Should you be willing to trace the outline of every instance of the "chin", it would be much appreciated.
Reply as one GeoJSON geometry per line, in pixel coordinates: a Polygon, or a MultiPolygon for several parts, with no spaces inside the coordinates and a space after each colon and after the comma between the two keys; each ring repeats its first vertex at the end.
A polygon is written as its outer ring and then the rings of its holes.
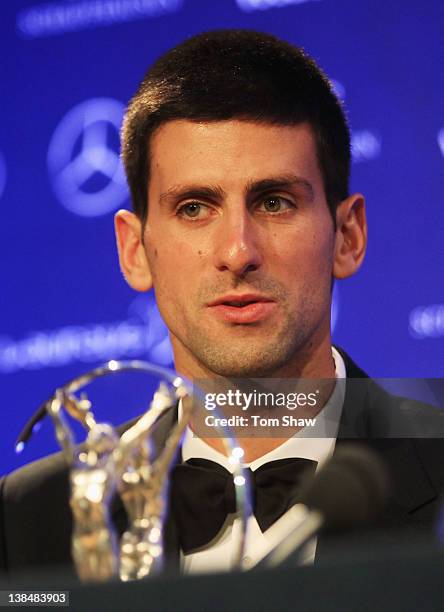
{"type": "Polygon", "coordinates": [[[219,376],[227,378],[256,378],[273,377],[274,373],[282,367],[287,361],[286,356],[280,355],[278,360],[276,354],[274,359],[264,358],[264,354],[252,359],[251,353],[246,360],[246,352],[248,355],[248,349],[240,354],[229,354],[227,351],[223,352],[223,358],[220,358],[221,351],[215,356],[211,350],[211,356],[207,353],[201,361],[206,368],[208,370],[219,376]]]}

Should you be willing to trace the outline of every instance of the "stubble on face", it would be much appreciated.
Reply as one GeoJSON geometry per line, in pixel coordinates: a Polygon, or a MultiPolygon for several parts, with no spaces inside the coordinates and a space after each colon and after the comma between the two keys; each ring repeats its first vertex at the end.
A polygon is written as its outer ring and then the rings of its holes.
{"type": "Polygon", "coordinates": [[[170,332],[177,371],[188,377],[295,377],[307,374],[305,365],[322,351],[331,358],[329,320],[331,275],[333,258],[334,232],[324,195],[313,136],[308,126],[265,126],[247,122],[231,121],[202,125],[178,120],[162,127],[152,142],[153,157],[150,190],[150,207],[144,242],[160,312],[170,332]],[[251,183],[260,179],[295,174],[307,179],[315,195],[308,195],[306,190],[284,189],[284,195],[297,205],[288,216],[277,219],[256,214],[257,209],[246,202],[245,189],[251,183]],[[255,323],[233,323],[222,321],[207,308],[208,303],[233,293],[237,295],[254,293],[276,301],[275,313],[255,323]],[[220,185],[226,193],[225,200],[208,201],[208,197],[186,195],[168,208],[160,204],[160,197],[176,184],[220,185]],[[201,226],[177,217],[176,205],[194,199],[202,202],[213,212],[201,226]],[[245,248],[244,237],[248,244],[253,269],[241,272],[229,248],[234,244],[236,253],[245,248]],[[248,210],[249,235],[239,237],[232,219],[238,214],[240,224],[248,210]],[[270,141],[278,151],[271,158],[268,154],[270,141]],[[233,167],[233,158],[240,161],[233,167]]]}
{"type": "Polygon", "coordinates": [[[304,369],[306,359],[309,355],[315,334],[320,331],[325,321],[313,321],[312,314],[319,306],[319,296],[312,285],[302,286],[296,305],[289,292],[281,283],[273,279],[262,278],[247,282],[243,279],[234,278],[229,287],[226,282],[205,283],[199,290],[196,301],[201,307],[222,295],[235,291],[252,292],[271,297],[277,301],[280,310],[279,325],[268,322],[253,323],[244,325],[234,324],[224,329],[214,326],[214,322],[189,316],[186,309],[182,310],[183,324],[177,327],[172,319],[167,321],[176,358],[183,351],[194,358],[202,368],[202,375],[228,377],[276,377],[299,376],[304,369]],[[175,333],[176,328],[184,329],[184,333],[175,333]]]}

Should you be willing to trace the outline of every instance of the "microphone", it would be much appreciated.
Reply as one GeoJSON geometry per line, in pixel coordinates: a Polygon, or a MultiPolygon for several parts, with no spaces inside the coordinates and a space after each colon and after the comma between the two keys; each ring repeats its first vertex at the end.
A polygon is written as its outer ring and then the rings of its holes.
{"type": "Polygon", "coordinates": [[[379,516],[387,502],[390,487],[387,470],[382,460],[375,452],[364,446],[349,444],[337,450],[333,457],[319,471],[314,477],[307,480],[302,486],[301,500],[303,509],[302,518],[296,527],[292,526],[281,535],[280,540],[270,553],[260,560],[259,567],[275,567],[281,564],[291,555],[300,551],[309,540],[321,531],[334,532],[343,531],[370,524],[379,516]]]}

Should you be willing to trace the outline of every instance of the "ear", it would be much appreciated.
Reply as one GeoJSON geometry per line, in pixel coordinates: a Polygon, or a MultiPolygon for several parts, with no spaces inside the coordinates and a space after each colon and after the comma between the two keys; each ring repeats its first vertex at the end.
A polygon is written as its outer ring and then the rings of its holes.
{"type": "Polygon", "coordinates": [[[337,279],[346,278],[354,274],[362,264],[365,254],[367,242],[367,225],[365,207],[365,200],[362,194],[353,194],[341,202],[336,211],[336,226],[335,247],[333,269],[333,276],[337,279]]]}
{"type": "Polygon", "coordinates": [[[116,214],[114,219],[115,223],[115,229],[119,260],[121,270],[128,284],[134,289],[141,292],[148,291],[152,286],[152,278],[142,239],[142,224],[139,218],[133,213],[126,210],[119,210],[116,214]]]}

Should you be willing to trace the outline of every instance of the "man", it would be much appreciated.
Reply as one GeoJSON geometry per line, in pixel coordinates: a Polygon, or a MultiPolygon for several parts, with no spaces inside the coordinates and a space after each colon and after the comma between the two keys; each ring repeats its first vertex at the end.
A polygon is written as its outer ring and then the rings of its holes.
{"type": "MultiPolygon", "coordinates": [[[[339,104],[326,80],[307,58],[287,44],[251,33],[223,32],[200,36],[175,50],[152,69],[130,105],[123,129],[123,155],[136,213],[121,211],[115,218],[122,272],[134,290],[145,291],[154,286],[159,309],[170,331],[176,370],[191,379],[221,376],[332,378],[335,374],[330,335],[330,310],[332,279],[348,277],[358,269],[364,257],[367,233],[363,198],[360,194],[348,195],[350,152],[348,131],[339,104]],[[321,108],[314,110],[312,99],[319,99],[321,108]],[[178,86],[185,73],[187,80],[178,86]]],[[[265,453],[275,441],[246,440],[247,461],[265,453]]]]}
{"type": "MultiPolygon", "coordinates": [[[[135,212],[121,211],[116,215],[116,231],[121,269],[128,283],[138,292],[154,288],[160,312],[169,328],[177,372],[191,379],[230,377],[331,379],[366,376],[347,356],[332,347],[330,331],[331,296],[333,280],[349,277],[359,269],[365,254],[367,235],[364,198],[360,193],[349,195],[350,139],[344,113],[326,77],[304,52],[269,35],[236,30],[212,32],[196,36],[168,52],[150,69],[129,106],[122,131],[122,152],[135,212]]],[[[3,480],[3,566],[10,570],[31,564],[67,562],[69,555],[68,491],[66,471],[60,460],[49,459],[3,480]],[[51,520],[57,543],[36,545],[36,518],[42,523],[51,520]],[[55,490],[62,501],[63,512],[36,500],[40,494],[53,500],[55,490]]],[[[338,424],[332,436],[320,441],[294,437],[247,437],[241,440],[245,462],[254,472],[270,462],[297,458],[321,465],[345,437],[385,436],[384,418],[400,414],[399,402],[370,383],[356,392],[348,386],[345,399],[337,384],[328,402],[313,409],[312,415],[329,410],[338,424]]],[[[383,524],[430,526],[443,477],[434,460],[437,447],[405,439],[374,441],[374,445],[387,462],[395,489],[383,524]]],[[[185,568],[192,572],[230,555],[236,519],[231,515],[210,540],[184,544],[187,527],[181,525],[180,496],[174,489],[176,540],[166,548],[185,551],[185,568]]],[[[209,436],[197,440],[187,433],[181,459],[204,458],[229,469],[220,438],[209,436]]],[[[256,540],[251,553],[258,555],[267,548],[267,529],[252,518],[249,527],[256,540]]],[[[160,445],[176,416],[171,414],[158,439],[160,445]]],[[[419,406],[410,402],[407,407],[418,422],[419,406]]]]}

